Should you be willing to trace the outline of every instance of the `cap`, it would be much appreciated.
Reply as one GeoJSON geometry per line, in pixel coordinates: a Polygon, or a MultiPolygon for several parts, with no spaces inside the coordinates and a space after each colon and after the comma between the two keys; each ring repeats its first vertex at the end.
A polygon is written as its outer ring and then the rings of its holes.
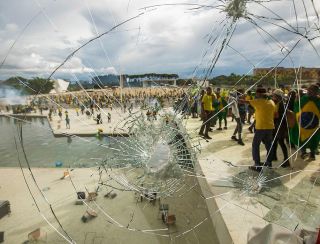
{"type": "Polygon", "coordinates": [[[280,89],[276,89],[273,91],[273,95],[280,96],[278,97],[283,97],[284,96],[284,92],[280,89]]]}

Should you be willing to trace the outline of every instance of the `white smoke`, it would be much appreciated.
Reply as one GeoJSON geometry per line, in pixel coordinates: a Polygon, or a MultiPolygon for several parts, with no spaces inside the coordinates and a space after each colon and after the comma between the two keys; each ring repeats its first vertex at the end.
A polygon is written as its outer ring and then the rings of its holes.
{"type": "Polygon", "coordinates": [[[1,85],[0,83],[0,104],[10,105],[25,104],[26,104],[26,97],[22,95],[20,90],[18,90],[6,85],[1,85]]]}

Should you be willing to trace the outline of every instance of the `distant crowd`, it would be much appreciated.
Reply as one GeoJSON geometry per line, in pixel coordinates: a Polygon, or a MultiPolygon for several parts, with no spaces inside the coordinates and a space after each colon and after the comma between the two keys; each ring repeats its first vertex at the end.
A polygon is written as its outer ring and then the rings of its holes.
{"type": "Polygon", "coordinates": [[[181,88],[165,87],[160,87],[156,88],[132,88],[118,89],[85,90],[77,92],[71,92],[60,94],[52,94],[27,97],[27,105],[4,105],[0,110],[10,112],[12,109],[13,113],[38,112],[42,115],[44,110],[48,111],[49,120],[52,120],[53,116],[59,116],[60,120],[65,120],[67,129],[70,129],[70,117],[67,109],[75,109],[77,116],[83,115],[90,119],[94,119],[99,124],[103,123],[101,111],[103,108],[106,115],[106,119],[108,123],[111,123],[111,111],[116,108],[120,108],[123,113],[131,113],[134,108],[141,108],[146,109],[146,115],[149,121],[150,120],[156,119],[157,111],[162,107],[168,106],[173,103],[176,98],[182,96],[185,90],[181,88]]]}
{"type": "Polygon", "coordinates": [[[30,99],[29,103],[34,106],[40,107],[57,106],[57,104],[61,105],[66,108],[84,107],[87,108],[93,107],[96,108],[105,108],[120,107],[129,108],[132,103],[135,106],[145,106],[150,100],[155,99],[159,100],[163,104],[170,103],[174,98],[179,96],[183,93],[183,89],[179,88],[170,88],[162,87],[160,88],[141,88],[137,89],[133,88],[128,89],[98,90],[85,90],[78,92],[71,92],[62,94],[42,96],[37,97],[37,99],[31,98],[30,99]]]}

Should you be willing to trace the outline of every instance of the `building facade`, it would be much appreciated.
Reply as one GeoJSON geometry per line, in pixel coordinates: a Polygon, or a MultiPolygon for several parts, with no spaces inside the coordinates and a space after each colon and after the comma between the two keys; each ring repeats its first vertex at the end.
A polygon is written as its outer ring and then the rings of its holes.
{"type": "Polygon", "coordinates": [[[289,68],[279,67],[273,68],[275,67],[272,67],[268,68],[255,68],[253,71],[253,75],[256,76],[263,76],[270,72],[270,75],[279,75],[296,76],[297,73],[297,78],[302,80],[305,81],[320,81],[320,68],[308,68],[304,67],[298,68],[289,68]],[[271,72],[269,71],[272,70],[271,72]]]}

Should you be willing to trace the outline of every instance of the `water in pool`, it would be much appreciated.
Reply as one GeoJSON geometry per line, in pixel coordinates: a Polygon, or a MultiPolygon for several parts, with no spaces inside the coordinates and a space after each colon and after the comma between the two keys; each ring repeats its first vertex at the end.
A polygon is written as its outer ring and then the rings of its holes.
{"type": "MultiPolygon", "coordinates": [[[[29,162],[32,167],[56,167],[56,162],[62,162],[62,167],[87,167],[94,166],[97,161],[101,158],[105,159],[106,155],[111,155],[113,150],[108,148],[116,144],[115,139],[108,137],[104,137],[100,139],[93,137],[75,137],[71,138],[65,137],[54,137],[50,129],[47,119],[43,118],[29,118],[27,122],[23,122],[23,139],[29,162]]],[[[1,137],[0,144],[0,167],[18,167],[18,159],[15,147],[14,136],[18,138],[17,127],[17,123],[22,123],[10,118],[0,116],[0,133],[1,137]]]]}

